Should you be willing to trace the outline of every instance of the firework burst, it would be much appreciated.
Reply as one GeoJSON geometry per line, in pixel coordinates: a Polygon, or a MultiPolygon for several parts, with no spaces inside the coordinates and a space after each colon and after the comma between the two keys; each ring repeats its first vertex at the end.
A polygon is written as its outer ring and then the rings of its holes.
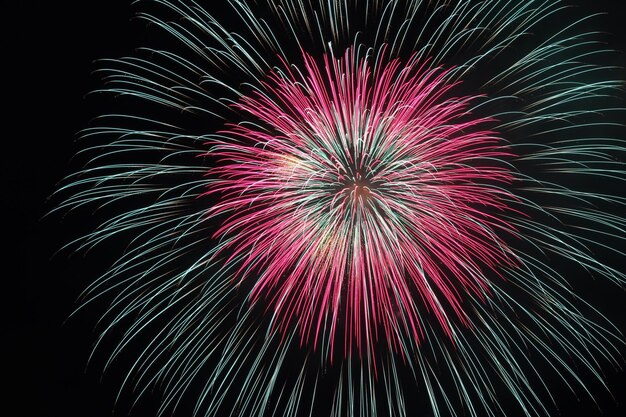
{"type": "Polygon", "coordinates": [[[596,63],[611,52],[600,48],[596,33],[584,29],[591,15],[556,27],[565,8],[559,1],[293,1],[228,1],[231,20],[191,0],[138,1],[139,17],[174,41],[167,49],[142,49],[133,57],[103,61],[104,90],[132,103],[132,113],[105,115],[83,134],[88,163],[58,192],[65,196],[59,210],[93,204],[112,208],[96,230],[76,242],[84,249],[113,238],[125,241],[125,250],[111,268],[87,290],[84,306],[100,298],[110,300],[100,341],[126,325],[110,360],[141,344],[124,385],[134,385],[138,397],[157,383],[164,384],[161,413],[175,408],[180,402],[194,400],[197,415],[362,416],[407,416],[413,392],[421,392],[432,415],[505,416],[504,395],[527,416],[547,415],[545,368],[573,390],[587,391],[582,374],[601,380],[599,358],[614,363],[622,342],[618,331],[574,292],[568,273],[593,275],[624,285],[625,275],[593,254],[596,250],[622,257],[619,246],[608,247],[606,239],[624,245],[624,198],[613,191],[624,186],[623,147],[615,117],[621,84],[611,67],[596,63]],[[610,182],[606,190],[588,181],[610,182]]]}

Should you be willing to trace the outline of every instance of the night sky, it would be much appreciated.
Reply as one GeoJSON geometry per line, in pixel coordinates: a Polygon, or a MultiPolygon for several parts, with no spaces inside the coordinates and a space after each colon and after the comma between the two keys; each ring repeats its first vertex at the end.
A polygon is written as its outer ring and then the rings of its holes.
{"type": "MultiPolygon", "coordinates": [[[[159,390],[143,399],[132,413],[125,404],[114,410],[115,398],[123,370],[114,367],[110,373],[101,374],[102,356],[87,367],[90,349],[98,334],[94,330],[99,306],[68,320],[80,293],[107,265],[106,247],[94,257],[74,255],[67,251],[55,252],[84,230],[79,223],[86,218],[63,219],[61,215],[43,216],[54,207],[49,199],[59,181],[73,170],[71,156],[79,149],[74,141],[79,130],[88,126],[89,120],[105,110],[107,103],[84,98],[87,93],[101,86],[97,76],[91,73],[97,68],[93,60],[131,54],[134,47],[142,46],[145,34],[141,23],[131,22],[132,10],[127,1],[95,0],[65,2],[2,0],[2,41],[3,93],[3,131],[3,183],[2,204],[5,222],[4,251],[8,265],[3,276],[3,305],[8,307],[4,344],[8,349],[4,362],[9,404],[3,404],[4,416],[78,417],[123,416],[152,416],[159,390]]],[[[603,412],[598,412],[588,398],[582,397],[579,403],[557,383],[552,390],[562,409],[554,416],[571,417],[582,415],[612,417],[626,416],[626,373],[611,368],[605,364],[606,378],[615,400],[594,382],[590,386],[603,412]]],[[[626,52],[626,3],[618,0],[594,0],[583,4],[587,9],[610,12],[601,20],[610,34],[607,38],[613,48],[626,52]]],[[[624,331],[626,327],[625,311],[626,295],[624,291],[608,284],[596,282],[588,288],[588,298],[624,331]]],[[[626,65],[626,58],[621,54],[622,65],[626,65]]]]}

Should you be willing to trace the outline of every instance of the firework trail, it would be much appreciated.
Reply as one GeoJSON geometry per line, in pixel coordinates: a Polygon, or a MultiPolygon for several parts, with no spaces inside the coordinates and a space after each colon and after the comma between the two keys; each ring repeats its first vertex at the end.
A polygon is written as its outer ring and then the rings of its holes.
{"type": "Polygon", "coordinates": [[[133,111],[104,115],[82,134],[86,164],[61,187],[59,211],[87,206],[103,208],[100,227],[73,243],[83,250],[110,239],[124,242],[118,261],[86,291],[84,307],[102,298],[110,302],[98,344],[115,334],[118,342],[106,367],[125,351],[140,348],[123,383],[139,398],[156,384],[163,388],[161,414],[193,400],[197,416],[406,416],[413,408],[434,415],[498,416],[507,414],[506,398],[527,417],[551,414],[550,377],[574,391],[591,394],[583,381],[590,375],[602,384],[601,365],[617,363],[622,340],[618,330],[575,292],[573,276],[595,276],[623,286],[626,276],[594,253],[620,257],[624,239],[624,188],[623,147],[618,119],[622,84],[613,67],[602,64],[610,54],[588,26],[594,15],[562,23],[567,7],[559,1],[419,1],[233,0],[223,3],[224,9],[187,0],[140,0],[138,15],[168,48],[141,48],[135,56],[102,61],[103,92],[116,95],[133,111]]]}

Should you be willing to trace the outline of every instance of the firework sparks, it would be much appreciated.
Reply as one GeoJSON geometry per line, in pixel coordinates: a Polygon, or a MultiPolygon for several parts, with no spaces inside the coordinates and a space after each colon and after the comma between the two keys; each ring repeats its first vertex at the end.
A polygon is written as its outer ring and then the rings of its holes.
{"type": "Polygon", "coordinates": [[[418,63],[403,68],[396,60],[372,74],[364,60],[356,62],[355,51],[349,50],[343,58],[335,60],[325,57],[324,68],[319,68],[311,56],[304,55],[306,73],[299,77],[290,72],[272,75],[255,98],[245,97],[237,107],[269,127],[261,131],[258,126],[232,126],[221,141],[211,146],[211,152],[224,163],[210,173],[218,180],[210,185],[210,194],[223,193],[210,214],[230,214],[215,235],[229,243],[221,249],[231,249],[230,259],[242,258],[236,276],[250,275],[255,281],[251,299],[266,298],[272,303],[278,324],[285,333],[292,318],[297,317],[302,339],[320,339],[320,333],[328,334],[332,358],[337,322],[345,323],[345,351],[362,350],[361,339],[371,354],[378,327],[396,351],[403,336],[418,341],[424,336],[417,297],[451,337],[448,311],[466,325],[471,324],[461,305],[461,293],[483,298],[488,290],[486,271],[497,272],[497,267],[515,262],[495,230],[511,231],[508,223],[488,213],[488,209],[507,210],[506,200],[515,200],[504,188],[513,181],[509,171],[486,162],[509,156],[492,132],[480,128],[489,121],[481,118],[464,121],[471,97],[444,98],[451,88],[443,83],[447,72],[431,70],[424,74],[418,63]],[[345,317],[338,317],[341,304],[345,317]]]}
{"type": "Polygon", "coordinates": [[[87,166],[67,181],[60,210],[88,205],[125,206],[77,243],[85,249],[106,240],[124,240],[124,251],[112,268],[87,290],[85,305],[97,299],[111,300],[100,341],[120,326],[127,326],[107,366],[123,351],[148,336],[123,385],[134,385],[139,396],[158,382],[165,386],[161,413],[193,398],[197,415],[257,415],[405,416],[414,391],[423,394],[433,415],[497,416],[507,414],[499,397],[506,394],[526,416],[549,415],[543,369],[548,368],[571,389],[589,392],[581,376],[585,372],[602,381],[598,357],[614,363],[622,342],[617,330],[578,296],[555,258],[574,270],[624,285],[625,274],[594,255],[596,249],[623,256],[603,241],[608,238],[623,245],[626,222],[619,213],[626,201],[613,190],[623,188],[626,171],[617,159],[625,152],[614,117],[620,106],[610,104],[622,85],[610,67],[592,63],[611,53],[601,48],[595,32],[584,29],[592,15],[558,27],[565,8],[559,1],[294,1],[228,1],[233,20],[222,20],[193,0],[138,1],[139,17],[177,42],[169,49],[144,49],[132,57],[103,61],[104,91],[143,105],[133,114],[107,114],[83,134],[87,166]],[[603,191],[571,177],[607,181],[617,187],[603,191]],[[321,399],[330,386],[332,402],[321,399]]]}

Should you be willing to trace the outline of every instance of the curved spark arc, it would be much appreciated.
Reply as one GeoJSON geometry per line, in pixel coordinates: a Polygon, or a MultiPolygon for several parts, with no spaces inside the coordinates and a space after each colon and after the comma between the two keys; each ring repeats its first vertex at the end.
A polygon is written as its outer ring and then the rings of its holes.
{"type": "MultiPolygon", "coordinates": [[[[145,11],[138,17],[164,30],[181,44],[177,52],[148,49],[146,58],[132,57],[104,62],[105,92],[128,96],[198,117],[230,119],[246,113],[256,117],[226,132],[194,134],[167,122],[127,115],[105,116],[100,126],[85,131],[84,138],[95,143],[83,153],[94,155],[85,169],[66,186],[71,194],[59,208],[102,205],[143,198],[133,209],[110,218],[79,243],[85,249],[117,235],[134,234],[128,250],[110,270],[88,290],[87,300],[112,297],[102,337],[133,318],[108,364],[144,334],[157,335],[145,347],[124,381],[142,393],[158,382],[166,383],[162,412],[172,409],[198,381],[206,381],[195,412],[214,416],[233,409],[247,415],[280,415],[292,417],[306,410],[313,416],[318,384],[325,384],[323,372],[303,366],[314,356],[323,364],[334,356],[329,329],[313,326],[320,349],[308,354],[293,383],[282,380],[291,346],[305,345],[301,329],[291,329],[279,314],[271,327],[254,318],[264,306],[263,285],[246,295],[251,305],[242,305],[240,291],[231,281],[243,269],[252,272],[256,241],[247,243],[225,263],[237,238],[212,227],[216,220],[228,230],[228,198],[210,208],[197,203],[208,189],[224,188],[224,180],[206,175],[207,161],[229,150],[214,144],[238,145],[263,131],[270,166],[261,167],[267,175],[295,180],[303,190],[320,174],[310,165],[333,162],[294,146],[283,149],[262,124],[261,110],[274,102],[276,84],[289,91],[290,81],[305,82],[305,74],[318,66],[306,53],[308,41],[318,45],[327,57],[341,56],[344,48],[354,45],[352,61],[371,59],[371,74],[382,74],[393,59],[404,58],[406,68],[420,68],[419,74],[440,74],[439,85],[480,85],[462,112],[487,115],[484,121],[501,138],[524,136],[507,145],[511,155],[485,155],[499,166],[509,166],[514,186],[489,184],[490,189],[511,212],[497,214],[492,222],[512,231],[524,243],[510,248],[495,231],[491,237],[507,259],[516,258],[515,266],[497,267],[504,280],[481,278],[484,269],[474,268],[477,289],[463,294],[463,307],[452,309],[457,317],[449,320],[445,309],[433,301],[432,310],[442,312],[436,321],[445,328],[449,344],[429,320],[432,312],[418,310],[408,295],[400,299],[419,327],[377,313],[393,343],[388,357],[380,357],[371,338],[363,358],[350,355],[340,364],[331,415],[371,416],[386,410],[391,415],[405,415],[406,387],[401,375],[407,368],[429,399],[434,415],[501,415],[498,384],[504,385],[527,416],[550,414],[538,391],[548,394],[540,368],[525,355],[530,349],[572,388],[586,390],[579,371],[561,358],[572,355],[581,367],[602,381],[594,355],[613,362],[622,340],[608,321],[593,322],[586,318],[584,301],[571,290],[568,279],[548,263],[547,256],[566,258],[591,273],[623,285],[625,275],[591,255],[606,236],[623,243],[625,219],[600,210],[608,203],[623,208],[624,198],[557,182],[573,174],[623,183],[625,171],[613,155],[624,155],[624,142],[607,137],[587,137],[584,129],[609,126],[614,107],[599,108],[594,100],[615,96],[622,83],[610,77],[609,67],[584,62],[594,54],[607,53],[584,26],[590,16],[553,31],[499,72],[488,65],[565,8],[559,1],[416,2],[388,1],[368,2],[368,13],[351,16],[360,1],[346,2],[343,9],[327,1],[228,2],[238,17],[234,32],[194,1],[138,1],[140,7],[158,6],[177,17],[167,21],[145,11]],[[257,14],[262,10],[270,10],[287,31],[283,35],[257,14]],[[517,168],[526,162],[542,170],[540,176],[517,168]],[[247,83],[233,86],[230,70],[247,83]],[[477,53],[456,60],[455,54],[472,49],[477,53]],[[135,160],[131,163],[113,162],[119,154],[135,160]],[[454,382],[456,393],[444,389],[447,380],[454,382]],[[283,159],[269,158],[270,151],[287,155],[283,159]],[[376,28],[371,40],[363,28],[376,28]],[[542,204],[547,197],[556,197],[555,203],[542,204]],[[402,326],[414,327],[407,338],[402,326]],[[375,395],[381,383],[386,396],[375,395]],[[607,120],[591,116],[608,113],[607,120]]],[[[349,201],[364,203],[377,197],[376,186],[346,191],[349,201]]],[[[317,249],[325,260],[334,240],[320,230],[317,249]]],[[[399,160],[395,169],[413,173],[418,167],[399,160]]],[[[302,217],[302,228],[311,225],[310,215],[302,217]]],[[[343,132],[338,137],[359,137],[357,133],[343,132]]],[[[377,148],[390,136],[379,134],[377,148]]],[[[280,282],[278,272],[266,282],[280,282]]],[[[621,256],[619,247],[604,248],[621,256]]],[[[321,83],[312,92],[322,95],[321,83]]],[[[284,179],[274,185],[284,189],[284,179]]]]}

